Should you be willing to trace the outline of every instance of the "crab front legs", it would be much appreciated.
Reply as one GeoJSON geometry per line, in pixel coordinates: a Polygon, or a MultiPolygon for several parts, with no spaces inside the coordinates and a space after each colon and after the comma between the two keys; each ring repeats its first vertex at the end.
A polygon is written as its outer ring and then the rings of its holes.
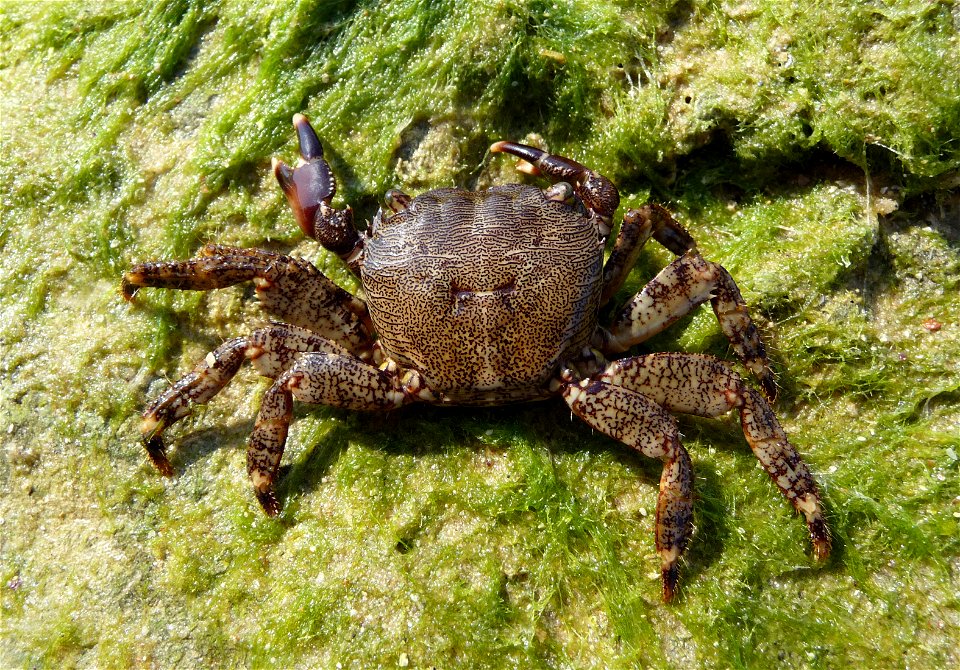
{"type": "Polygon", "coordinates": [[[199,257],[183,261],[146,262],[135,265],[123,277],[121,290],[125,299],[130,300],[142,287],[172,288],[182,290],[207,290],[227,287],[251,280],[255,283],[258,300],[266,313],[279,320],[306,328],[335,342],[362,357],[369,357],[373,342],[371,321],[365,303],[333,283],[308,261],[259,249],[243,249],[210,244],[202,247],[199,257]]]}
{"type": "Polygon", "coordinates": [[[363,242],[354,225],[352,208],[348,206],[340,211],[330,206],[336,191],[336,180],[324,156],[320,140],[306,117],[297,113],[292,119],[298,136],[300,158],[295,168],[291,168],[278,159],[273,159],[274,173],[286,197],[303,232],[343,259],[358,277],[363,257],[363,242]]]}
{"type": "Polygon", "coordinates": [[[274,324],[253,332],[250,336],[233,338],[207,354],[190,373],[186,374],[149,405],[143,412],[140,429],[144,446],[152,463],[164,476],[172,476],[173,470],[167,456],[163,439],[163,432],[176,422],[188,415],[194,405],[207,403],[232,380],[245,360],[250,360],[260,374],[274,379],[291,366],[298,353],[310,351],[348,354],[344,348],[306,329],[286,324],[274,324]]]}
{"type": "Polygon", "coordinates": [[[518,166],[519,170],[532,174],[543,174],[557,180],[561,180],[571,183],[574,192],[588,209],[597,217],[597,228],[602,239],[606,239],[611,229],[613,216],[619,206],[620,198],[616,187],[604,176],[571,159],[559,155],[551,154],[530,146],[506,141],[499,141],[490,146],[490,151],[494,153],[507,153],[520,158],[523,162],[518,166]]]}
{"type": "Polygon", "coordinates": [[[419,374],[412,371],[403,372],[389,360],[378,369],[350,355],[327,352],[301,354],[292,367],[279,376],[264,396],[254,429],[249,439],[247,457],[248,474],[254,486],[257,497],[267,515],[274,516],[279,513],[281,506],[274,493],[274,482],[283,452],[291,418],[294,398],[303,402],[359,411],[388,411],[417,400],[432,399],[432,394],[422,384],[419,374]]]}
{"type": "Polygon", "coordinates": [[[650,456],[660,458],[665,464],[657,510],[657,549],[662,561],[663,596],[666,601],[674,595],[678,573],[677,562],[690,534],[692,476],[688,457],[679,442],[675,425],[667,411],[717,418],[735,408],[739,411],[744,435],[755,455],[783,495],[805,519],[816,560],[823,560],[830,554],[831,542],[819,490],[809,468],[789,441],[770,406],[758,392],[751,388],[724,362],[709,356],[678,353],[659,353],[625,359],[609,364],[603,372],[581,381],[569,370],[564,373],[566,384],[563,395],[573,411],[592,427],[650,456]]]}
{"type": "Polygon", "coordinates": [[[254,429],[249,439],[247,455],[248,472],[258,500],[267,514],[273,516],[280,512],[281,506],[274,493],[274,485],[292,414],[292,399],[361,411],[387,411],[413,401],[433,398],[416,372],[402,372],[391,361],[375,368],[342,347],[305,329],[287,324],[273,324],[248,336],[231,339],[207,355],[197,366],[147,407],[142,416],[141,435],[150,460],[164,476],[172,476],[173,469],[167,457],[162,435],[172,424],[189,414],[194,405],[208,402],[230,382],[245,360],[250,360],[259,373],[276,380],[263,398],[254,429]]]}

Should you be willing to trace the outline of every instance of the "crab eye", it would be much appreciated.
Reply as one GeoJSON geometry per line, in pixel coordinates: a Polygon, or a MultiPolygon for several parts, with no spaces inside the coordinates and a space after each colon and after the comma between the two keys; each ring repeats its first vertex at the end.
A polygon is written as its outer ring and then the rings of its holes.
{"type": "Polygon", "coordinates": [[[411,200],[410,196],[397,189],[389,189],[384,195],[384,203],[392,212],[397,213],[406,210],[411,200]]]}
{"type": "Polygon", "coordinates": [[[557,182],[543,191],[545,199],[551,201],[562,202],[568,204],[572,204],[574,200],[574,190],[570,183],[564,182],[557,182]]]}

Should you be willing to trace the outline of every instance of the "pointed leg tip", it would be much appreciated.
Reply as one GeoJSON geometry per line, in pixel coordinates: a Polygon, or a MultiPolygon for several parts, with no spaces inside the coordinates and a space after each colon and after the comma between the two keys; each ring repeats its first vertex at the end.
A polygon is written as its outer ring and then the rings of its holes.
{"type": "Polygon", "coordinates": [[[816,508],[810,512],[803,510],[807,519],[807,524],[814,558],[818,562],[823,562],[828,559],[832,549],[832,538],[828,527],[823,516],[823,513],[818,498],[816,504],[816,508]]]}
{"type": "Polygon", "coordinates": [[[128,302],[132,302],[134,296],[140,288],[124,278],[121,283],[120,293],[123,299],[128,302]]]}
{"type": "Polygon", "coordinates": [[[271,517],[279,516],[282,506],[271,487],[271,489],[264,490],[256,490],[256,496],[258,501],[266,514],[271,517]]]}
{"type": "Polygon", "coordinates": [[[143,273],[135,271],[130,271],[123,274],[121,281],[121,294],[125,301],[131,301],[133,297],[143,285],[143,273]]]}
{"type": "Polygon", "coordinates": [[[819,563],[825,562],[830,556],[832,549],[832,540],[825,527],[819,532],[815,532],[811,529],[811,539],[814,559],[819,563]]]}
{"type": "Polygon", "coordinates": [[[772,371],[765,369],[759,380],[763,394],[771,404],[775,402],[778,394],[778,390],[776,384],[772,371]]]}
{"type": "Polygon", "coordinates": [[[162,439],[159,435],[154,434],[144,437],[143,442],[149,458],[156,469],[165,477],[173,477],[174,471],[165,452],[165,446],[162,439]]]}
{"type": "Polygon", "coordinates": [[[679,580],[679,567],[677,563],[662,567],[661,571],[662,591],[662,596],[663,602],[667,603],[672,602],[676,594],[677,585],[679,580]]]}

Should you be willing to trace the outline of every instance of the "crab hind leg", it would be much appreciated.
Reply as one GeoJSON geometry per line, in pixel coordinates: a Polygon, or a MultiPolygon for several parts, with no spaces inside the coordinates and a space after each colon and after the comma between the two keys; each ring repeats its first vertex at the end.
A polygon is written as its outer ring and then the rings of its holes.
{"type": "Polygon", "coordinates": [[[767,398],[776,397],[776,386],[759,333],[749,314],[748,309],[735,282],[723,267],[704,258],[693,248],[667,266],[638,293],[622,310],[607,331],[600,330],[596,344],[606,353],[620,353],[662,331],[709,299],[721,328],[742,363],[756,376],[767,398]]]}
{"type": "Polygon", "coordinates": [[[151,461],[164,476],[172,476],[173,469],[168,459],[163,439],[163,432],[176,422],[189,414],[193,406],[207,403],[232,380],[244,361],[249,359],[262,375],[275,378],[291,363],[296,353],[302,351],[328,351],[346,353],[343,348],[307,330],[284,324],[277,324],[256,331],[247,337],[232,338],[207,354],[190,373],[186,374],[149,405],[142,414],[140,429],[143,443],[151,461]]]}
{"type": "Polygon", "coordinates": [[[680,442],[674,418],[651,399],[638,392],[604,381],[587,379],[579,383],[567,382],[562,395],[574,413],[592,427],[650,457],[659,459],[664,462],[657,504],[655,528],[656,548],[661,560],[662,595],[665,602],[674,597],[679,574],[679,559],[687,544],[691,533],[693,472],[689,455],[680,442]]]}
{"type": "Polygon", "coordinates": [[[346,353],[312,352],[299,355],[293,365],[278,378],[264,396],[254,429],[249,438],[247,456],[248,474],[255,490],[256,497],[267,514],[273,517],[280,512],[281,505],[274,491],[274,484],[284,449],[292,414],[294,398],[303,402],[359,411],[388,411],[417,399],[418,394],[428,393],[420,388],[419,377],[411,372],[399,379],[395,366],[388,366],[384,369],[374,367],[346,353]]]}
{"type": "Polygon", "coordinates": [[[641,393],[670,411],[708,417],[716,417],[735,409],[739,410],[743,432],[753,452],[782,494],[805,519],[816,559],[823,560],[830,554],[831,540],[818,487],[808,467],[787,437],[768,402],[723,361],[704,355],[676,353],[659,353],[625,359],[611,363],[596,379],[641,393]]]}

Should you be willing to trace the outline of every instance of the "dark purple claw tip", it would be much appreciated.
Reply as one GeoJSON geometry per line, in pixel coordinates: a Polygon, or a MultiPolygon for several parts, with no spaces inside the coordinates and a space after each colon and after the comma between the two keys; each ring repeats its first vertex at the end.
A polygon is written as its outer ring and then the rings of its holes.
{"type": "Polygon", "coordinates": [[[308,161],[312,159],[323,157],[323,150],[319,138],[306,117],[301,114],[295,114],[293,118],[293,123],[297,132],[301,156],[304,160],[308,161]]]}
{"type": "Polygon", "coordinates": [[[571,159],[562,156],[551,154],[531,146],[507,141],[499,141],[490,146],[491,153],[507,153],[515,156],[530,164],[539,171],[552,178],[579,183],[587,175],[588,171],[584,166],[571,159]]]}
{"type": "Polygon", "coordinates": [[[278,159],[274,159],[273,167],[274,173],[284,192],[289,191],[294,188],[294,170],[278,159]]]}
{"type": "Polygon", "coordinates": [[[490,150],[493,153],[508,153],[524,160],[532,164],[536,164],[541,159],[549,154],[539,149],[530,146],[507,141],[498,141],[491,145],[490,150]]]}

